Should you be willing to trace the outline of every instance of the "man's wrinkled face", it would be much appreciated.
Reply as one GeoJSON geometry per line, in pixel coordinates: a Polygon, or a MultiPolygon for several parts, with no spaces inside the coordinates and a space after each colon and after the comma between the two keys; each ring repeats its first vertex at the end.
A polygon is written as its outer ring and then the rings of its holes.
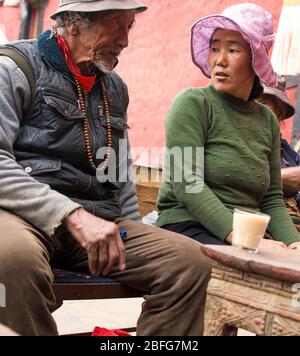
{"type": "Polygon", "coordinates": [[[89,29],[81,31],[78,39],[81,47],[85,50],[88,55],[91,62],[101,70],[105,72],[112,71],[117,63],[117,59],[123,49],[128,46],[128,40],[129,32],[131,29],[135,20],[136,10],[120,11],[116,10],[97,14],[93,20],[92,18],[92,25],[89,29]]]}

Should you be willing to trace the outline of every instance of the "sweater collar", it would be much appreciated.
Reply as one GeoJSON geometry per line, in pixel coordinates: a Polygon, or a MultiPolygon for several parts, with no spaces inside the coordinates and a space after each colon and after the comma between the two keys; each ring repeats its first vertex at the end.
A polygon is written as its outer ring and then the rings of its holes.
{"type": "Polygon", "coordinates": [[[251,112],[255,111],[256,107],[256,103],[254,100],[245,102],[245,101],[230,94],[222,92],[217,91],[211,84],[209,88],[213,95],[224,101],[229,105],[238,111],[245,112],[251,112]]]}

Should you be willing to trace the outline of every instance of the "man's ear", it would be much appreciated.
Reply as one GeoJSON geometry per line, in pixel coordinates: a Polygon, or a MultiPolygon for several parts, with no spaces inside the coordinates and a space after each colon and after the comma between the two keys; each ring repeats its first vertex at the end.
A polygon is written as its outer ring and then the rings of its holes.
{"type": "Polygon", "coordinates": [[[78,35],[80,31],[79,32],[79,28],[78,25],[72,24],[70,25],[66,25],[66,27],[69,33],[73,36],[74,36],[78,35]]]}
{"type": "Polygon", "coordinates": [[[64,20],[65,26],[70,35],[74,36],[78,35],[80,31],[78,23],[75,23],[73,18],[72,20],[69,13],[66,13],[64,17],[64,20]]]}

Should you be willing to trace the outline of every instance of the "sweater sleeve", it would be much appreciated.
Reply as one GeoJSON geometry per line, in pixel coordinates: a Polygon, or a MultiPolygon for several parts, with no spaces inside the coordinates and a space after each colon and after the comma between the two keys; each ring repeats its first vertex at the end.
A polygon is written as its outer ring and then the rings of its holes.
{"type": "Polygon", "coordinates": [[[40,183],[26,173],[21,166],[17,164],[14,156],[13,147],[16,139],[18,135],[22,118],[22,111],[26,109],[30,103],[30,88],[27,80],[23,72],[17,66],[14,61],[6,57],[1,57],[0,60],[0,166],[0,209],[7,210],[22,217],[30,223],[51,236],[66,216],[80,206],[65,196],[53,190],[47,185],[40,183]]]}
{"type": "Polygon", "coordinates": [[[281,241],[288,245],[289,245],[300,240],[300,235],[296,229],[289,215],[283,200],[283,196],[281,179],[280,158],[280,132],[279,125],[275,116],[272,121],[273,127],[272,126],[273,136],[273,144],[269,159],[270,165],[270,187],[260,207],[262,212],[271,216],[271,220],[269,226],[269,230],[274,240],[281,241]]]}
{"type": "Polygon", "coordinates": [[[204,154],[209,128],[209,110],[204,97],[198,90],[190,89],[178,95],[169,111],[166,123],[166,134],[167,148],[169,152],[169,157],[170,179],[177,201],[188,210],[195,220],[204,226],[214,235],[223,241],[232,231],[233,218],[232,213],[220,200],[205,183],[204,172],[204,154]],[[179,156],[170,154],[177,151],[183,155],[184,159],[179,156]]]}

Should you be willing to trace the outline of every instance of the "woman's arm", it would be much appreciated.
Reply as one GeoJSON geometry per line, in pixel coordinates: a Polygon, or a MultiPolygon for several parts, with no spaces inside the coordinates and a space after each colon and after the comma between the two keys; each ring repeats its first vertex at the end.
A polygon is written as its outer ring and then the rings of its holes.
{"type": "Polygon", "coordinates": [[[288,245],[289,245],[300,240],[300,236],[293,223],[288,213],[283,200],[281,177],[280,158],[280,129],[276,117],[274,116],[271,121],[273,137],[273,142],[269,158],[270,168],[270,184],[269,189],[260,207],[262,212],[271,216],[271,220],[269,226],[270,233],[274,240],[281,241],[288,245]]]}

